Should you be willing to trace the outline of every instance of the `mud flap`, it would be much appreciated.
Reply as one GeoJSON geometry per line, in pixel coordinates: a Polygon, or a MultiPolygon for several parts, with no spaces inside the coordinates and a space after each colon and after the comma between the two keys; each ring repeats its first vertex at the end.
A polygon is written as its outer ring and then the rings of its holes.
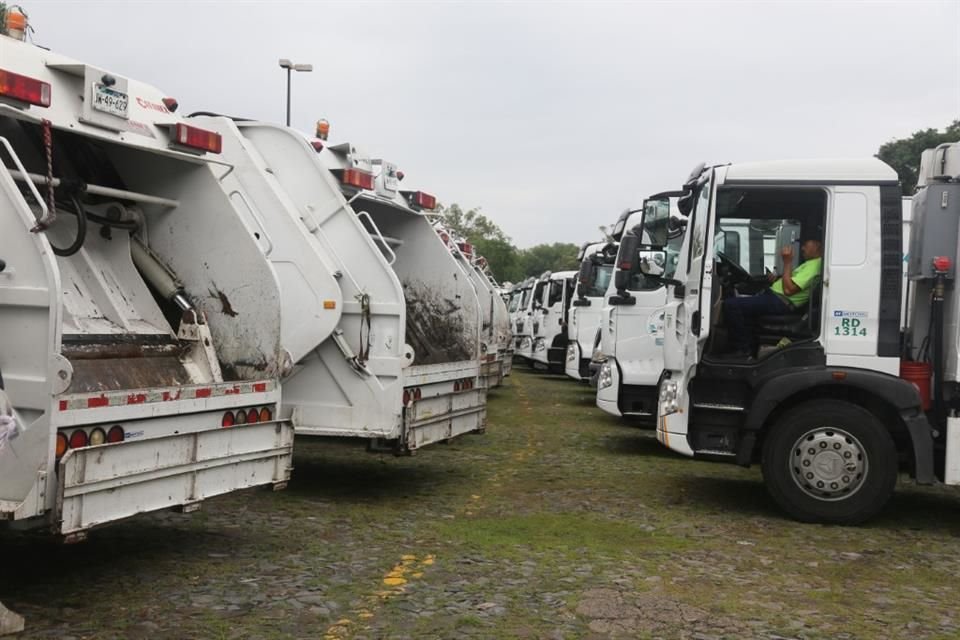
{"type": "Polygon", "coordinates": [[[55,533],[80,538],[85,530],[100,524],[154,510],[192,505],[210,497],[241,489],[265,485],[284,485],[289,479],[292,467],[293,427],[290,422],[269,422],[224,429],[209,430],[70,450],[60,461],[58,471],[58,489],[55,533]]]}

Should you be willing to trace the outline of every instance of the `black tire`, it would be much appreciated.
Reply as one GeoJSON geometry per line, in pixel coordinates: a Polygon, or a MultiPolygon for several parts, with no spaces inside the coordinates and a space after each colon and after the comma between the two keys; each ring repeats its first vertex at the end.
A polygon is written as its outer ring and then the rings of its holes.
{"type": "Polygon", "coordinates": [[[896,447],[888,430],[872,413],[854,403],[831,399],[804,403],[788,411],[770,426],[763,445],[762,470],[765,483],[770,494],[780,507],[792,517],[800,521],[848,525],[860,524],[880,512],[894,491],[898,474],[898,457],[896,447]],[[820,493],[825,481],[839,491],[833,491],[829,485],[820,493]],[[803,437],[803,446],[795,448],[803,437]],[[809,479],[812,470],[818,473],[809,479]],[[849,454],[847,462],[841,457],[849,454]]]}

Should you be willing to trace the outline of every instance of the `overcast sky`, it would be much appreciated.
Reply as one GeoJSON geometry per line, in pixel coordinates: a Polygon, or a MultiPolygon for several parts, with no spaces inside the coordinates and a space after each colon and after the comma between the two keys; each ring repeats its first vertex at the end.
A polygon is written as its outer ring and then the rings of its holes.
{"type": "Polygon", "coordinates": [[[871,3],[814,2],[526,3],[434,2],[405,3],[159,2],[64,2],[20,0],[30,15],[35,41],[59,52],[155,85],[179,100],[183,111],[208,110],[279,122],[284,119],[286,79],[278,58],[313,64],[314,71],[293,77],[293,127],[310,132],[321,116],[331,121],[331,142],[349,141],[399,165],[411,186],[436,194],[441,202],[481,208],[520,246],[559,241],[580,243],[598,236],[597,228],[653,192],[676,188],[695,164],[797,157],[869,156],[882,142],[928,127],[942,127],[960,116],[960,0],[871,3]]]}

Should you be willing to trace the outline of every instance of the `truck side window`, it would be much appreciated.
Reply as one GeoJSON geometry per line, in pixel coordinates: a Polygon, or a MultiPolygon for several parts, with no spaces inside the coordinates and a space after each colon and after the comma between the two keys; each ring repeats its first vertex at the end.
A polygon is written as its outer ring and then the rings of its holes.
{"type": "Polygon", "coordinates": [[[548,306],[552,306],[557,303],[562,301],[563,297],[563,281],[555,280],[550,283],[550,288],[548,302],[548,306]]]}

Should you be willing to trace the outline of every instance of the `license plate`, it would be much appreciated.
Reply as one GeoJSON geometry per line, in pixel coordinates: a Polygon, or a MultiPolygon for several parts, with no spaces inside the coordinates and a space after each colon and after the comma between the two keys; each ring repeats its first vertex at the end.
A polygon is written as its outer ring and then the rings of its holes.
{"type": "Polygon", "coordinates": [[[397,173],[397,168],[395,164],[384,162],[383,165],[383,181],[385,189],[392,191],[396,191],[399,186],[399,179],[397,173]]]}
{"type": "Polygon", "coordinates": [[[99,111],[123,118],[127,118],[128,114],[129,98],[127,94],[98,83],[94,83],[92,92],[93,96],[92,104],[92,108],[99,111]]]}

